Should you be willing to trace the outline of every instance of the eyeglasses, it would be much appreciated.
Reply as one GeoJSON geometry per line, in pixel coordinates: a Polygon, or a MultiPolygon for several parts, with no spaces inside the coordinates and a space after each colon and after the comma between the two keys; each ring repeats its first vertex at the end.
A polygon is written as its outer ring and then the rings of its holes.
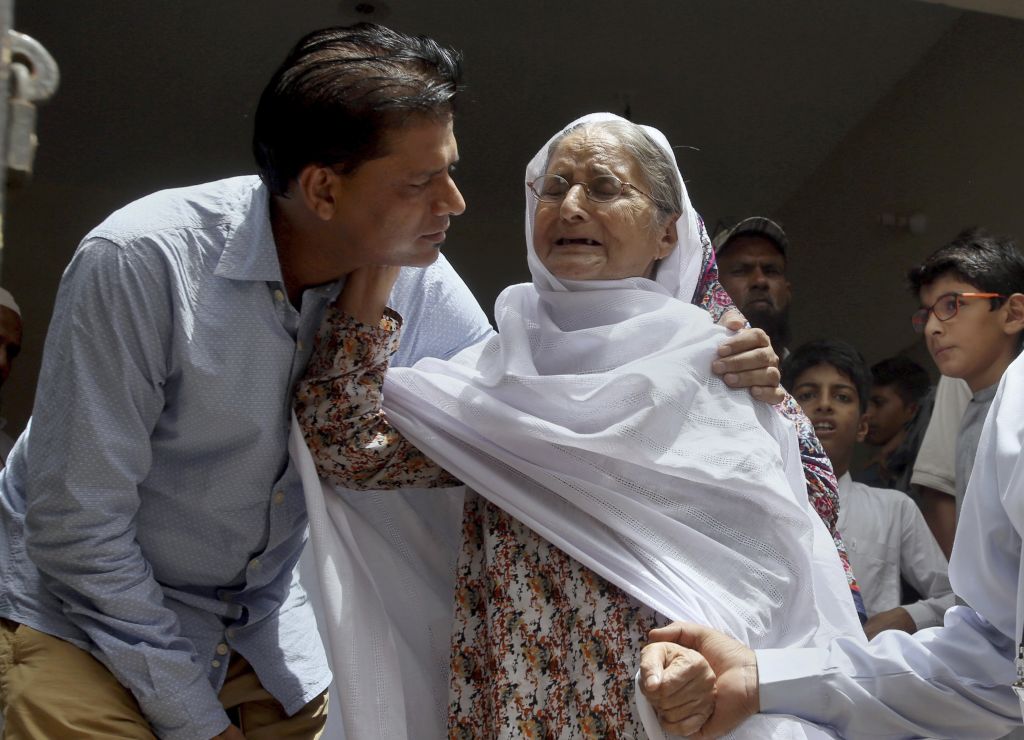
{"type": "Polygon", "coordinates": [[[528,187],[537,199],[544,202],[561,202],[575,185],[581,185],[589,201],[600,203],[604,203],[616,200],[624,194],[626,188],[632,189],[656,203],[653,197],[630,183],[622,181],[612,175],[600,175],[587,182],[571,183],[561,176],[549,174],[543,175],[528,183],[528,187]]]}
{"type": "Polygon", "coordinates": [[[952,292],[941,295],[930,307],[923,307],[912,313],[912,324],[916,332],[920,333],[924,331],[930,315],[932,312],[939,321],[948,321],[956,316],[965,299],[981,298],[996,299],[1004,299],[1008,297],[1000,293],[980,292],[952,292]]]}

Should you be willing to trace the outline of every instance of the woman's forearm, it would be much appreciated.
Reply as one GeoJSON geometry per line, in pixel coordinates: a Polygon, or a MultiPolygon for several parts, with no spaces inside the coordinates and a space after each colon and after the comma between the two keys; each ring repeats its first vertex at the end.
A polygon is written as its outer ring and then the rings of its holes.
{"type": "Polygon", "coordinates": [[[334,484],[357,490],[376,490],[406,487],[450,487],[461,483],[437,465],[401,435],[387,420],[381,408],[383,379],[391,357],[398,347],[401,317],[388,309],[377,326],[362,323],[334,306],[330,306],[316,340],[316,346],[305,375],[296,386],[295,411],[320,475],[334,484]]]}

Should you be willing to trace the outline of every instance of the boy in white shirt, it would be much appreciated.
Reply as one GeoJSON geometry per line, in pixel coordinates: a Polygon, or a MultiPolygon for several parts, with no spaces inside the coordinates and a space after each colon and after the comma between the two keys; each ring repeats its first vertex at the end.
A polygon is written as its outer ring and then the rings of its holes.
{"type": "Polygon", "coordinates": [[[954,601],[948,577],[946,559],[913,500],[898,490],[869,487],[851,480],[849,469],[855,445],[867,435],[868,427],[865,415],[871,382],[869,369],[859,352],[846,342],[819,339],[799,347],[783,364],[783,383],[792,393],[812,422],[839,481],[840,508],[838,526],[846,544],[852,567],[859,583],[869,618],[864,628],[869,639],[883,629],[899,629],[912,633],[922,628],[940,625],[945,611],[954,601]],[[901,575],[923,598],[913,604],[901,605],[901,575]]]}

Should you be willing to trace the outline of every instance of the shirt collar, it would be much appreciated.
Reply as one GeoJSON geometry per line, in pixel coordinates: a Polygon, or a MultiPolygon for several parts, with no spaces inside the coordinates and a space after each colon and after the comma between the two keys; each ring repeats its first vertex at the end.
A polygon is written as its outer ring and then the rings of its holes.
{"type": "Polygon", "coordinates": [[[998,388],[999,384],[998,382],[990,386],[979,391],[972,396],[971,403],[987,403],[992,401],[998,388]]]}
{"type": "Polygon", "coordinates": [[[215,270],[215,275],[229,279],[253,281],[283,282],[281,270],[269,216],[269,191],[262,182],[258,182],[252,190],[239,199],[237,219],[231,222],[222,253],[215,270]]]}
{"type": "Polygon", "coordinates": [[[852,478],[850,472],[848,471],[837,479],[837,491],[841,500],[845,498],[852,484],[852,478]]]}

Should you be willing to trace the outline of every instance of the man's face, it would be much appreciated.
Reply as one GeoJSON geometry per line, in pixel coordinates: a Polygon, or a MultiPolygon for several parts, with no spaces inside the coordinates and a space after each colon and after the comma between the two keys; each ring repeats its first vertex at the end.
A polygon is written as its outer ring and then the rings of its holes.
{"type": "Polygon", "coordinates": [[[883,446],[895,437],[914,417],[919,406],[915,403],[906,403],[896,390],[895,385],[874,385],[870,392],[866,417],[868,425],[867,443],[874,446],[883,446]]]}
{"type": "Polygon", "coordinates": [[[331,185],[334,209],[329,219],[333,242],[339,251],[334,255],[345,272],[363,265],[425,266],[434,262],[445,239],[451,216],[461,214],[465,209],[465,202],[451,176],[458,158],[458,151],[451,120],[420,119],[385,134],[384,145],[385,156],[365,162],[352,173],[336,175],[331,185]]]}
{"type": "Polygon", "coordinates": [[[763,316],[773,322],[788,311],[791,294],[790,284],[785,276],[785,260],[773,241],[758,235],[747,234],[736,237],[729,241],[718,257],[720,281],[736,305],[754,326],[760,326],[759,319],[763,316]]]}
{"type": "Polygon", "coordinates": [[[3,305],[0,309],[0,386],[7,380],[14,360],[20,351],[22,340],[22,325],[21,318],[12,310],[3,305]]]}
{"type": "Polygon", "coordinates": [[[867,430],[865,416],[861,413],[859,397],[854,383],[831,364],[821,364],[807,369],[796,377],[791,392],[809,419],[838,476],[848,471],[856,442],[863,440],[867,430]]]}

